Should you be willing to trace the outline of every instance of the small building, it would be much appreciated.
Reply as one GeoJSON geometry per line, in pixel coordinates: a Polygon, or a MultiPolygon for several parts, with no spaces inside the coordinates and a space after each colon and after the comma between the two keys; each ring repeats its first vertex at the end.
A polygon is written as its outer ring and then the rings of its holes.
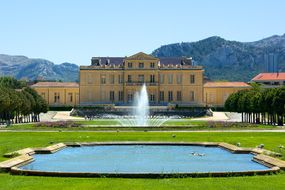
{"type": "Polygon", "coordinates": [[[231,94],[244,89],[248,89],[252,87],[251,86],[244,82],[206,82],[204,85],[204,102],[206,106],[213,107],[223,107],[225,102],[229,96],[231,94]]]}
{"type": "Polygon", "coordinates": [[[263,85],[263,87],[271,88],[272,87],[278,87],[284,85],[285,85],[285,74],[284,72],[282,73],[261,73],[254,77],[251,81],[252,82],[254,82],[263,85]]]}
{"type": "Polygon", "coordinates": [[[40,95],[46,100],[50,107],[51,106],[74,106],[79,104],[79,84],[74,82],[39,82],[30,86],[32,88],[37,91],[39,95],[40,95]]]}

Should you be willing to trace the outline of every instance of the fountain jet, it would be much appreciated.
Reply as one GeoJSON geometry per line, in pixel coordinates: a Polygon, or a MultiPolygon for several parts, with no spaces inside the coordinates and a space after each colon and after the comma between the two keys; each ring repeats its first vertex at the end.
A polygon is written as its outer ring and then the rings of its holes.
{"type": "Polygon", "coordinates": [[[123,116],[125,117],[117,119],[121,125],[122,126],[160,126],[165,122],[172,118],[173,117],[159,116],[150,116],[149,113],[149,102],[147,89],[145,84],[143,84],[143,85],[139,92],[136,92],[135,97],[135,99],[131,115],[127,116],[123,116]]]}
{"type": "Polygon", "coordinates": [[[135,103],[133,111],[133,115],[135,116],[135,124],[138,126],[146,126],[148,125],[149,107],[148,93],[147,92],[146,86],[144,83],[141,89],[139,93],[138,91],[135,96],[135,103]]]}

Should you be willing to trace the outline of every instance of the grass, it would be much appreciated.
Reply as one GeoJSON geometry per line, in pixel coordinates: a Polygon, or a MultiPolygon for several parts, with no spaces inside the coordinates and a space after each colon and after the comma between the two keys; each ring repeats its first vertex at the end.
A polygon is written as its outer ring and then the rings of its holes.
{"type": "Polygon", "coordinates": [[[15,176],[11,176],[6,174],[0,174],[0,190],[31,190],[35,189],[46,190],[74,190],[78,189],[85,190],[99,189],[114,190],[123,190],[127,189],[138,190],[144,190],[153,189],[160,190],[177,189],[182,190],[186,189],[197,190],[201,190],[205,189],[210,190],[238,190],[236,189],[245,190],[283,190],[285,186],[285,174],[269,176],[236,177],[224,178],[194,178],[172,179],[131,179],[109,178],[68,178],[46,177],[15,176]]]}
{"type": "MultiPolygon", "coordinates": [[[[23,176],[14,176],[4,173],[0,174],[0,190],[10,190],[51,189],[55,190],[60,189],[139,189],[197,189],[225,189],[229,190],[234,189],[284,189],[285,185],[285,173],[275,175],[265,176],[227,177],[229,178],[194,178],[160,179],[133,179],[111,178],[69,178],[45,177],[23,176]]],[[[46,146],[51,143],[62,142],[118,141],[179,141],[192,142],[197,141],[226,142],[234,144],[240,142],[243,147],[254,147],[262,143],[265,144],[265,148],[282,153],[282,159],[285,159],[285,151],[278,148],[279,145],[285,145],[285,133],[267,132],[203,132],[199,133],[187,132],[181,132],[177,133],[175,138],[172,137],[173,132],[2,132],[0,135],[0,155],[23,148],[30,147],[37,147],[46,146]]],[[[0,156],[0,161],[7,159],[0,156]]]]}

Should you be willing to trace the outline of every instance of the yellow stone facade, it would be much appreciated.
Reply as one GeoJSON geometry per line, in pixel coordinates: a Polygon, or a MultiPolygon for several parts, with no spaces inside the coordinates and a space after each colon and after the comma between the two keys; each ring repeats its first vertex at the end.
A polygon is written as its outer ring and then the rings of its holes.
{"type": "Polygon", "coordinates": [[[103,58],[92,58],[90,66],[80,66],[80,83],[62,82],[40,82],[31,86],[47,101],[50,106],[73,106],[77,105],[84,106],[91,106],[103,104],[122,105],[131,105],[134,101],[136,92],[140,90],[143,84],[146,84],[149,97],[149,101],[151,105],[161,105],[176,104],[182,106],[198,106],[223,107],[227,97],[231,94],[241,90],[250,88],[249,85],[243,82],[204,82],[204,69],[200,66],[196,66],[192,64],[192,59],[188,58],[157,58],[141,52],[132,56],[121,58],[115,57],[111,58],[107,57],[103,58]]]}
{"type": "Polygon", "coordinates": [[[191,60],[185,60],[185,64],[182,62],[178,64],[162,64],[162,60],[143,53],[139,53],[132,56],[124,58],[120,64],[112,64],[112,59],[103,63],[100,63],[100,58],[97,59],[97,64],[93,64],[90,66],[80,66],[80,105],[111,104],[122,105],[126,105],[130,104],[134,101],[135,93],[139,91],[143,84],[146,84],[149,97],[150,104],[155,105],[167,105],[168,103],[172,103],[182,105],[193,105],[198,106],[203,105],[203,75],[204,69],[200,66],[193,66],[191,60]]]}
{"type": "Polygon", "coordinates": [[[229,96],[229,95],[238,91],[251,88],[251,86],[243,82],[208,82],[204,84],[204,102],[206,106],[211,107],[223,107],[226,100],[229,96]]]}
{"type": "Polygon", "coordinates": [[[68,82],[39,82],[31,86],[32,88],[36,90],[38,94],[42,96],[47,102],[50,106],[72,106],[79,105],[79,85],[78,83],[68,82]]]}

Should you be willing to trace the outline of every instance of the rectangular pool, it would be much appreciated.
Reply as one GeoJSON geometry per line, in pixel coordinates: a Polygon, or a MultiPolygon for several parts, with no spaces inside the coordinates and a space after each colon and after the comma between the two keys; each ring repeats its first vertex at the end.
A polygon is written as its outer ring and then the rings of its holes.
{"type": "Polygon", "coordinates": [[[27,170],[54,172],[71,172],[104,173],[183,173],[230,172],[259,171],[269,170],[269,168],[252,160],[254,155],[250,154],[234,154],[219,147],[190,146],[184,145],[97,145],[95,146],[68,147],[53,154],[37,154],[33,155],[34,161],[25,165],[20,167],[20,169],[27,170]]]}

